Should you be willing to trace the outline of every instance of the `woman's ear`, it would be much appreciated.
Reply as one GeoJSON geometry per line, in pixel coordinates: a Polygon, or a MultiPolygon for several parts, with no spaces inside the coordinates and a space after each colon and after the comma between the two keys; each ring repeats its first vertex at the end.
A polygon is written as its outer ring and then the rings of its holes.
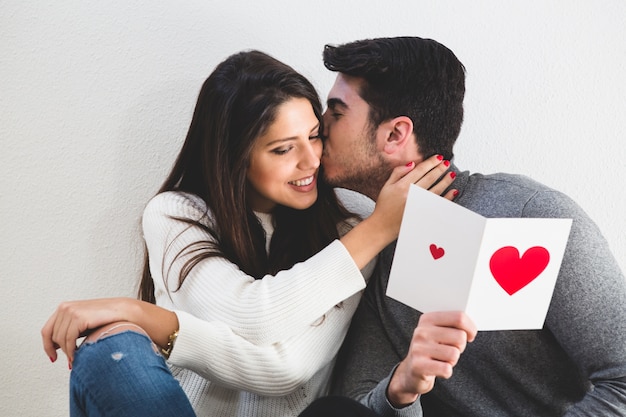
{"type": "Polygon", "coordinates": [[[398,116],[384,123],[386,128],[384,131],[385,135],[383,148],[384,152],[390,155],[396,154],[399,152],[404,153],[407,145],[414,145],[413,124],[412,120],[406,116],[398,116]]]}

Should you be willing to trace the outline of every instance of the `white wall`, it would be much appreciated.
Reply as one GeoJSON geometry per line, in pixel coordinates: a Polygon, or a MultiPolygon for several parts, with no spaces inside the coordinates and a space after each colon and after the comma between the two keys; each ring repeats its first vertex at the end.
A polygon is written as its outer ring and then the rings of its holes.
{"type": "Polygon", "coordinates": [[[324,97],[334,78],[321,64],[322,45],[378,36],[415,35],[437,39],[453,49],[468,69],[466,120],[457,148],[457,164],[464,169],[483,172],[506,171],[526,174],[570,194],[598,222],[622,268],[626,268],[625,212],[626,147],[623,142],[626,129],[626,4],[622,0],[586,1],[371,1],[217,1],[157,2],[144,0],[91,2],[62,0],[29,2],[0,0],[0,272],[0,307],[3,368],[0,383],[0,416],[67,416],[67,367],[63,360],[51,365],[41,349],[39,330],[60,300],[134,294],[142,250],[138,224],[142,207],[163,180],[184,137],[200,85],[217,63],[235,51],[250,48],[262,49],[293,65],[313,80],[324,97]]]}

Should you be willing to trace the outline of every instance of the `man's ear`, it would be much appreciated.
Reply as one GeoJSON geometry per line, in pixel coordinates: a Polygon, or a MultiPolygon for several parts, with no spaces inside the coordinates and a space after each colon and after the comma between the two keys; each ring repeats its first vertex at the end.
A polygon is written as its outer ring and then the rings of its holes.
{"type": "Polygon", "coordinates": [[[413,128],[413,122],[408,116],[398,116],[384,123],[385,127],[383,131],[385,135],[383,149],[386,154],[393,155],[399,152],[405,152],[406,145],[414,145],[413,128]]]}

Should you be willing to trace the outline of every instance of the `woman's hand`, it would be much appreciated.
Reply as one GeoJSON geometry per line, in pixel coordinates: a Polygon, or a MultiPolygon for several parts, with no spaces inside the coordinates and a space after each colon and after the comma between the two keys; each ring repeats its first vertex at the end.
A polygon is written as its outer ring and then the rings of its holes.
{"type": "MultiPolygon", "coordinates": [[[[404,166],[396,167],[378,195],[373,213],[340,239],[357,265],[361,269],[389,244],[397,239],[410,184],[416,184],[437,194],[441,194],[451,183],[456,175],[452,173],[445,174],[449,166],[440,156],[434,156],[416,165],[412,162],[404,166]]],[[[454,190],[450,190],[444,198],[452,199],[455,195],[454,190]]]]}
{"type": "Polygon", "coordinates": [[[444,195],[445,190],[450,186],[456,177],[456,172],[451,171],[444,175],[450,166],[449,160],[444,160],[441,155],[435,155],[420,163],[415,166],[416,175],[422,175],[415,184],[423,188],[441,196],[451,201],[457,195],[457,190],[451,189],[444,195]]]}
{"type": "Polygon", "coordinates": [[[126,305],[132,303],[136,300],[124,298],[101,299],[65,302],[60,304],[41,330],[44,350],[53,363],[57,358],[57,349],[61,349],[67,356],[71,365],[73,359],[77,339],[84,336],[90,331],[110,323],[125,320],[125,311],[129,307],[126,305]]]}
{"type": "Polygon", "coordinates": [[[108,324],[119,322],[131,323],[142,328],[155,343],[160,346],[166,346],[170,334],[179,328],[178,316],[171,311],[150,303],[130,298],[105,298],[79,301],[65,302],[60,304],[41,330],[44,350],[53,363],[57,358],[57,350],[61,349],[67,356],[71,367],[76,347],[76,341],[90,332],[108,324]]]}
{"type": "MultiPolygon", "coordinates": [[[[446,173],[449,167],[449,162],[444,160],[440,155],[435,155],[416,165],[412,162],[404,166],[396,167],[383,187],[376,201],[376,205],[372,216],[380,222],[382,229],[389,233],[388,238],[390,242],[397,238],[410,185],[415,184],[436,194],[441,194],[448,188],[456,176],[454,172],[446,173]]],[[[450,200],[454,198],[456,190],[451,190],[443,197],[450,200]]]]}

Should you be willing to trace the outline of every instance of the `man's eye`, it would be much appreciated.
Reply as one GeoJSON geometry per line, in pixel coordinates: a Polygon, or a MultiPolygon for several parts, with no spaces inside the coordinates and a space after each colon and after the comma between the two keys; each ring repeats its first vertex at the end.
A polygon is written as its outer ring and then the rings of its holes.
{"type": "Polygon", "coordinates": [[[333,112],[332,111],[331,116],[336,119],[337,119],[341,117],[342,115],[341,113],[333,112]]]}

